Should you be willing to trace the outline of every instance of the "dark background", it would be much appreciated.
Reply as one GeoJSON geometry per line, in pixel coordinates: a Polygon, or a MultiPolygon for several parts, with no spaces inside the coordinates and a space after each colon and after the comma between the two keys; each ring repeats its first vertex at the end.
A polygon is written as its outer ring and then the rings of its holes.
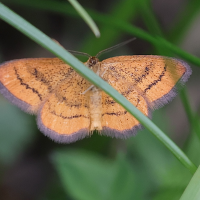
{"type": "MultiPolygon", "coordinates": [[[[90,137],[72,144],[57,144],[44,136],[37,128],[34,116],[28,115],[9,103],[4,97],[0,95],[0,200],[53,199],[161,199],[179,199],[192,176],[186,168],[147,130],[140,131],[137,136],[126,140],[113,139],[95,134],[90,137]]],[[[142,1],[144,5],[133,0],[126,1],[129,5],[125,11],[121,12],[121,8],[125,1],[119,0],[87,0],[78,2],[85,8],[93,13],[98,13],[112,17],[116,20],[122,18],[127,22],[152,34],[157,34],[150,31],[145,18],[145,7],[153,12],[155,18],[166,39],[192,55],[199,57],[200,53],[200,7],[198,1],[180,0],[150,0],[142,1]],[[189,19],[184,23],[188,25],[182,30],[184,19],[189,19]]],[[[118,29],[116,27],[97,20],[97,24],[102,35],[97,39],[86,24],[78,15],[69,12],[76,13],[67,1],[58,1],[54,0],[57,4],[66,5],[69,10],[64,14],[56,10],[56,6],[49,7],[51,1],[45,0],[40,0],[41,4],[37,1],[31,0],[4,0],[3,3],[50,37],[56,40],[67,49],[85,52],[95,56],[99,51],[134,37],[134,35],[118,29]]],[[[193,128],[190,124],[180,97],[176,97],[170,104],[154,112],[153,120],[189,157],[194,163],[199,164],[199,140],[193,128]]],[[[53,55],[17,30],[0,19],[0,62],[23,58],[54,57],[53,55]]],[[[121,55],[159,54],[155,46],[139,37],[135,41],[104,55],[99,59],[121,55]]],[[[193,70],[193,74],[186,85],[186,92],[194,115],[198,115],[200,98],[199,86],[199,66],[189,63],[193,70]]],[[[88,58],[80,57],[83,62],[88,58]]],[[[178,57],[175,53],[172,57],[178,57]]]]}

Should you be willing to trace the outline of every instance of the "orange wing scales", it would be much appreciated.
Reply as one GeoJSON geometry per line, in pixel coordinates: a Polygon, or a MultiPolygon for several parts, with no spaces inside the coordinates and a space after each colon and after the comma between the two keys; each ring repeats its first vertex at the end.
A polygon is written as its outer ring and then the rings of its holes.
{"type": "MultiPolygon", "coordinates": [[[[26,59],[16,60],[4,63],[0,67],[0,92],[10,101],[26,112],[38,114],[37,123],[39,128],[45,135],[58,142],[63,143],[70,143],[90,135],[93,130],[98,130],[98,132],[112,137],[122,138],[126,138],[132,135],[135,135],[137,130],[142,127],[139,121],[127,112],[122,106],[115,102],[112,98],[80,76],[77,73],[61,60],[57,58],[41,58],[39,59],[26,59]]],[[[191,69],[186,63],[180,60],[161,56],[120,56],[107,59],[100,62],[93,56],[84,64],[100,76],[123,95],[145,115],[151,118],[151,109],[160,107],[171,101],[176,94],[176,89],[178,85],[183,85],[187,80],[191,74],[191,69]]]]}
{"type": "Polygon", "coordinates": [[[40,59],[24,59],[11,61],[1,65],[0,72],[0,81],[2,85],[1,90],[4,95],[15,104],[20,107],[24,111],[32,113],[36,113],[41,103],[45,101],[50,93],[54,90],[57,85],[71,73],[72,69],[62,61],[57,58],[42,58],[40,59]],[[6,90],[2,87],[5,86],[6,90]]]}
{"type": "Polygon", "coordinates": [[[58,100],[54,94],[50,98],[44,105],[39,113],[37,121],[38,123],[39,129],[52,139],[58,142],[64,142],[68,143],[73,142],[86,136],[89,135],[89,131],[90,119],[89,115],[88,108],[80,107],[81,108],[69,107],[64,103],[66,102],[59,102],[58,104],[58,100]]]}
{"type": "MultiPolygon", "coordinates": [[[[108,135],[112,137],[122,138],[126,138],[130,136],[131,135],[135,135],[137,130],[142,128],[142,127],[139,121],[130,114],[120,105],[113,100],[113,99],[103,92],[102,107],[102,118],[103,134],[108,135]]],[[[121,91],[122,86],[121,88],[118,81],[116,86],[116,84],[112,85],[113,87],[121,93],[135,106],[144,114],[149,117],[150,117],[149,107],[148,102],[137,90],[133,88],[129,88],[128,87],[126,91],[121,91]]]]}
{"type": "Polygon", "coordinates": [[[148,99],[149,104],[151,108],[157,108],[162,106],[171,101],[176,94],[176,87],[185,83],[188,79],[191,74],[191,70],[189,66],[183,61],[171,58],[159,56],[121,56],[107,59],[102,61],[102,65],[106,68],[108,68],[107,78],[111,82],[112,76],[117,77],[115,81],[122,82],[126,85],[131,85],[135,88],[148,99]]]}
{"type": "Polygon", "coordinates": [[[54,140],[60,142],[64,142],[69,143],[75,141],[84,137],[89,136],[90,119],[89,110],[88,94],[83,95],[82,93],[88,88],[91,84],[76,73],[75,72],[71,74],[71,78],[65,80],[61,83],[59,85],[54,92],[43,105],[39,113],[38,121],[38,125],[41,131],[54,140]]]}

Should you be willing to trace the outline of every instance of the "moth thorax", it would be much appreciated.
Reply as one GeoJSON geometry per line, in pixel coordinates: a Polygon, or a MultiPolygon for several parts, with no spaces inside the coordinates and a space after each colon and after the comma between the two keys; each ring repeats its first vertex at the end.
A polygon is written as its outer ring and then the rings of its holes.
{"type": "Polygon", "coordinates": [[[102,91],[96,87],[95,86],[91,89],[90,94],[89,105],[90,105],[89,109],[90,113],[90,131],[97,130],[99,131],[102,130],[101,120],[102,112],[102,91]]]}
{"type": "Polygon", "coordinates": [[[86,67],[87,66],[96,73],[97,73],[97,72],[99,68],[99,59],[96,57],[90,57],[86,63],[86,67]]]}

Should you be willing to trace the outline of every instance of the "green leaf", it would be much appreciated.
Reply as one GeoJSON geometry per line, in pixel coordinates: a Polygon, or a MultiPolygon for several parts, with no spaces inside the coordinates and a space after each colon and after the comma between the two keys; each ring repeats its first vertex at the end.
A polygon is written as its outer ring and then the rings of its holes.
{"type": "Polygon", "coordinates": [[[78,2],[79,1],[73,0],[68,0],[72,5],[75,9],[80,15],[83,19],[88,25],[94,33],[96,37],[100,37],[100,33],[98,28],[92,19],[89,15],[84,9],[78,2]]]}
{"type": "Polygon", "coordinates": [[[197,170],[191,180],[183,194],[180,199],[181,200],[199,200],[200,198],[200,165],[197,170]]]}
{"type": "Polygon", "coordinates": [[[66,150],[64,151],[57,151],[53,156],[53,162],[56,169],[64,186],[65,191],[70,194],[73,198],[80,200],[107,200],[111,199],[120,200],[128,200],[133,199],[134,196],[138,195],[137,189],[138,183],[134,173],[125,157],[121,155],[113,162],[98,155],[78,150],[66,150]]]}
{"type": "Polygon", "coordinates": [[[35,120],[33,120],[33,116],[31,116],[23,112],[18,108],[16,106],[12,105],[5,100],[0,95],[0,163],[6,165],[8,165],[12,163],[18,159],[18,157],[27,147],[33,141],[35,136],[38,131],[35,124],[35,120]]]}

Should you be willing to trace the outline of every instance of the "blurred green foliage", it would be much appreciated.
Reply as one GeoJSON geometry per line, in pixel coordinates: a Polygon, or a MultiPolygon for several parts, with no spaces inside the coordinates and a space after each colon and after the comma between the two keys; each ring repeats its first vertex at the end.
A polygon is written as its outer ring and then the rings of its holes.
{"type": "MultiPolygon", "coordinates": [[[[0,199],[50,199],[75,199],[79,200],[102,199],[132,199],[175,200],[180,198],[193,175],[161,144],[161,143],[146,130],[140,131],[137,136],[126,140],[120,140],[99,136],[95,134],[90,138],[68,145],[55,144],[45,137],[37,130],[34,118],[22,112],[17,108],[7,103],[1,95],[0,103],[0,199]]],[[[138,40],[108,55],[112,56],[130,54],[157,54],[175,57],[179,56],[183,59],[199,67],[200,63],[198,50],[194,55],[182,51],[181,46],[185,41],[190,30],[194,25],[198,26],[198,19],[200,11],[200,4],[198,0],[192,0],[185,3],[175,9],[176,14],[174,19],[167,26],[159,17],[166,17],[171,12],[159,16],[159,11],[164,13],[164,6],[157,7],[156,1],[145,0],[109,1],[90,1],[80,2],[98,24],[102,36],[97,40],[92,33],[67,1],[45,0],[1,0],[4,3],[44,32],[57,40],[66,48],[85,52],[94,55],[99,51],[132,37],[136,36],[138,40]]],[[[188,84],[192,92],[184,90],[181,96],[185,111],[181,105],[180,99],[177,98],[166,107],[155,112],[152,120],[179,145],[190,159],[198,166],[200,159],[199,154],[200,150],[199,139],[199,100],[194,91],[198,91],[198,81],[199,71],[194,66],[194,73],[188,84]],[[186,117],[189,117],[190,127],[186,125],[186,117]]],[[[10,27],[3,22],[0,22],[1,27],[0,32],[0,45],[1,61],[25,57],[41,57],[52,56],[10,27]]],[[[198,170],[193,178],[197,177],[197,183],[192,180],[190,184],[198,185],[198,170]]],[[[189,184],[187,191],[194,187],[189,184]]],[[[188,191],[185,195],[191,195],[188,191]]]]}

